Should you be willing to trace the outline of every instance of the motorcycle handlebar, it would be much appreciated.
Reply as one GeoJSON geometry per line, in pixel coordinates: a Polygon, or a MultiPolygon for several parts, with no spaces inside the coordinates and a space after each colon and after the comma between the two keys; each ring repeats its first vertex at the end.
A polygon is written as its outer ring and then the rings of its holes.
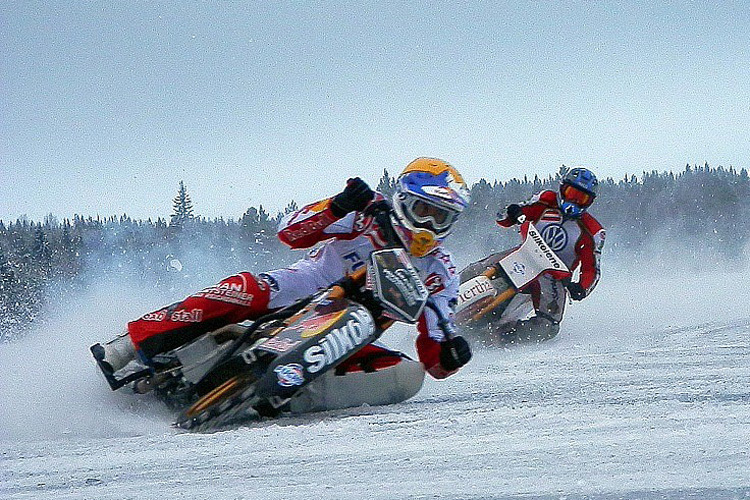
{"type": "MultiPolygon", "coordinates": [[[[386,243],[386,247],[392,247],[403,246],[394,229],[390,216],[393,210],[391,204],[385,200],[379,200],[368,205],[363,213],[367,216],[373,217],[386,243]]],[[[367,271],[365,265],[337,282],[331,289],[329,298],[342,298],[355,292],[364,284],[367,271]]]]}
{"type": "Polygon", "coordinates": [[[393,209],[390,203],[386,200],[380,200],[370,204],[363,213],[368,216],[372,216],[377,224],[382,236],[384,237],[387,247],[402,247],[403,245],[394,228],[391,217],[393,209]]]}

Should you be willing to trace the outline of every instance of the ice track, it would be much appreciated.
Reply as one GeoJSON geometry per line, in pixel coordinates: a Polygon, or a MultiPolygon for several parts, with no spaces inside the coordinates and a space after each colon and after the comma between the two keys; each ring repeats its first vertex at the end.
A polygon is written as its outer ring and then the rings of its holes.
{"type": "MultiPolygon", "coordinates": [[[[31,406],[54,413],[36,420],[15,401],[21,393],[0,385],[4,417],[10,421],[0,439],[0,499],[289,499],[293,498],[370,499],[750,499],[750,318],[725,305],[737,297],[715,297],[716,302],[676,297],[672,307],[662,308],[658,299],[669,287],[653,290],[649,300],[628,291],[629,281],[612,280],[597,297],[571,308],[564,332],[550,344],[505,350],[478,350],[471,365],[445,382],[427,381],[423,391],[407,403],[389,407],[365,408],[268,421],[207,435],[185,434],[168,428],[169,416],[151,402],[126,400],[107,394],[88,370],[80,388],[91,395],[72,397],[76,404],[66,406],[61,395],[31,406]],[[31,420],[24,426],[18,415],[31,420]]],[[[27,374],[5,346],[0,346],[0,362],[17,374],[27,374]]],[[[405,328],[387,334],[398,347],[410,349],[411,337],[405,328]]],[[[30,391],[35,398],[44,398],[42,391],[30,391]]]]}

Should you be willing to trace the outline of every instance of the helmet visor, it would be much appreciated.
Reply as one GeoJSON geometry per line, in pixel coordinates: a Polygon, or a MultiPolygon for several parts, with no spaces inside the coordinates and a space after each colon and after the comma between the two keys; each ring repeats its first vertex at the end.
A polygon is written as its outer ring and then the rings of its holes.
{"type": "Polygon", "coordinates": [[[447,232],[455,221],[458,215],[456,211],[432,204],[418,197],[410,196],[405,202],[405,213],[415,227],[431,230],[437,234],[447,232]]]}
{"type": "Polygon", "coordinates": [[[583,208],[590,206],[593,203],[594,197],[590,194],[570,184],[564,184],[561,188],[561,195],[564,200],[575,204],[583,208]]]}

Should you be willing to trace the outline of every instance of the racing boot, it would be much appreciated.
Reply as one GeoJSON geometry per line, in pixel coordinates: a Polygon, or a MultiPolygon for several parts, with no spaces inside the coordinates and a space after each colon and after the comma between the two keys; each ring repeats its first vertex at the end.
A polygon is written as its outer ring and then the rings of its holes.
{"type": "Polygon", "coordinates": [[[132,361],[136,360],[136,353],[135,348],[128,334],[125,333],[112,340],[103,344],[97,343],[91,346],[90,350],[105,378],[113,390],[120,388],[126,383],[116,377],[115,373],[122,369],[132,361]]]}

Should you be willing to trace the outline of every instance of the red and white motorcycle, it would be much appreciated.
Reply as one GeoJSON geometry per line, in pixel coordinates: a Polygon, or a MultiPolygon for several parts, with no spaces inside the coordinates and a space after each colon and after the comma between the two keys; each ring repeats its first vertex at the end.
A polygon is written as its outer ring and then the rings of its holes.
{"type": "Polygon", "coordinates": [[[549,275],[558,280],[569,280],[572,274],[566,265],[555,253],[545,241],[540,233],[530,221],[524,221],[521,226],[522,244],[517,248],[491,255],[480,261],[471,264],[461,271],[461,282],[456,317],[456,324],[464,330],[468,330],[476,340],[493,345],[501,345],[507,342],[505,336],[519,320],[527,319],[535,314],[530,294],[526,293],[530,284],[544,275],[549,275]]]}

